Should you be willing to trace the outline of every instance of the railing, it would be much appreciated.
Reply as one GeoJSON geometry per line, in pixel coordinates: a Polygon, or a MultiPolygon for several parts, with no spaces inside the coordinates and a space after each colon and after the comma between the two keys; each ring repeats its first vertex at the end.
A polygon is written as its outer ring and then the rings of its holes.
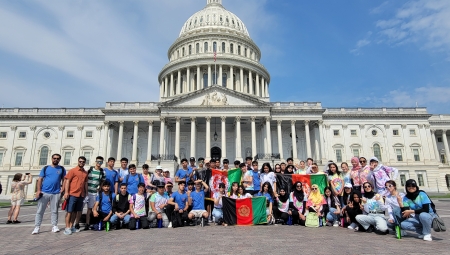
{"type": "Polygon", "coordinates": [[[280,159],[280,153],[276,153],[268,154],[261,153],[257,154],[254,158],[254,160],[265,159],[265,160],[280,159]]]}

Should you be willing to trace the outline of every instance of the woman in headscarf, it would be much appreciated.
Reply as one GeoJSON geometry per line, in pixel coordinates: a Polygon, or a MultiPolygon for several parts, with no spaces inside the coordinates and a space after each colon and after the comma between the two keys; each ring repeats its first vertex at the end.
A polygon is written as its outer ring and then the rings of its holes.
{"type": "Polygon", "coordinates": [[[327,203],[326,202],[323,196],[320,192],[319,188],[317,184],[312,184],[311,189],[306,205],[309,212],[317,212],[318,216],[322,218],[322,211],[323,205],[327,203]]]}
{"type": "Polygon", "coordinates": [[[293,186],[294,190],[290,193],[289,200],[289,207],[288,214],[292,216],[293,225],[294,224],[298,224],[304,226],[305,224],[306,217],[305,213],[307,197],[305,195],[303,191],[303,186],[301,182],[297,181],[293,186]]]}
{"type": "Polygon", "coordinates": [[[353,187],[354,190],[361,191],[360,172],[361,166],[359,162],[359,158],[357,157],[352,157],[351,160],[352,168],[350,172],[351,179],[353,187]]]}
{"type": "Polygon", "coordinates": [[[305,161],[301,160],[299,165],[297,167],[296,174],[306,174],[307,172],[305,161]]]}
{"type": "Polygon", "coordinates": [[[283,220],[283,225],[287,224],[289,216],[288,212],[289,206],[289,195],[284,187],[281,187],[279,193],[280,193],[278,197],[276,199],[276,207],[274,208],[274,212],[276,216],[277,219],[279,219],[283,220]]]}
{"type": "Polygon", "coordinates": [[[363,198],[361,199],[364,206],[363,215],[357,215],[356,218],[357,222],[363,227],[363,229],[359,229],[360,231],[364,230],[369,233],[375,231],[375,233],[384,235],[388,233],[387,223],[384,216],[386,207],[382,196],[374,192],[373,187],[368,181],[363,184],[364,191],[363,198]]]}
{"type": "Polygon", "coordinates": [[[276,164],[274,168],[275,168],[275,172],[274,170],[275,174],[280,173],[281,174],[282,173],[281,170],[281,165],[280,164],[276,164]]]}
{"type": "Polygon", "coordinates": [[[288,174],[291,175],[295,173],[295,167],[292,165],[287,165],[286,169],[284,173],[284,174],[288,174]]]}
{"type": "Polygon", "coordinates": [[[431,201],[429,197],[425,191],[420,190],[415,180],[411,179],[406,181],[405,187],[406,191],[406,195],[403,199],[401,207],[402,215],[406,220],[401,222],[401,228],[407,230],[414,231],[419,234],[418,238],[423,238],[423,240],[428,241],[432,241],[431,232],[432,221],[435,216],[435,210],[431,201]]]}
{"type": "Polygon", "coordinates": [[[356,216],[361,214],[363,213],[362,211],[364,208],[361,202],[361,194],[359,190],[357,191],[353,191],[350,197],[350,200],[347,205],[345,211],[346,221],[349,225],[348,228],[358,230],[358,225],[356,220],[356,216]]]}

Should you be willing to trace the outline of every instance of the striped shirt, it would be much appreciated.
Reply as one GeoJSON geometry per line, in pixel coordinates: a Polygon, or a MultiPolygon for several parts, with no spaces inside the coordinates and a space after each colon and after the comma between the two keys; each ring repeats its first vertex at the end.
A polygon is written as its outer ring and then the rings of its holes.
{"type": "Polygon", "coordinates": [[[88,175],[88,193],[91,194],[97,194],[98,192],[98,188],[100,184],[101,179],[100,181],[101,174],[100,170],[96,170],[94,167],[88,175]]]}

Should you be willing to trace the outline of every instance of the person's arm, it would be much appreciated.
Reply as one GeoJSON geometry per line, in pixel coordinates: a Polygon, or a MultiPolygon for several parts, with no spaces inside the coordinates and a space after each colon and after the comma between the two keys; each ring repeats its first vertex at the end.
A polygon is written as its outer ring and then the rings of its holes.
{"type": "Polygon", "coordinates": [[[31,172],[28,176],[27,174],[27,179],[25,180],[25,184],[28,185],[32,183],[32,175],[31,172]]]}
{"type": "Polygon", "coordinates": [[[64,187],[65,191],[64,195],[64,199],[68,199],[69,197],[69,191],[70,181],[66,181],[64,187]]]}
{"type": "Polygon", "coordinates": [[[41,189],[42,185],[43,177],[39,177],[37,181],[37,185],[36,183],[37,189],[35,197],[37,199],[39,199],[41,192],[42,194],[41,189]]]}
{"type": "Polygon", "coordinates": [[[136,215],[134,211],[134,204],[130,203],[129,208],[129,210],[133,216],[133,217],[138,218],[140,217],[136,215]]]}
{"type": "Polygon", "coordinates": [[[155,206],[155,202],[150,202],[150,204],[151,208],[154,213],[158,213],[158,212],[155,206]]]}
{"type": "Polygon", "coordinates": [[[118,178],[118,174],[116,174],[116,178],[114,179],[116,179],[114,183],[115,192],[118,193],[119,192],[119,188],[118,183],[119,182],[118,178]]]}
{"type": "Polygon", "coordinates": [[[99,202],[97,200],[96,203],[95,203],[93,208],[92,210],[94,217],[98,217],[98,215],[99,215],[97,210],[99,206],[99,202]]]}
{"type": "Polygon", "coordinates": [[[277,192],[276,194],[277,186],[276,180],[273,184],[273,193],[274,197],[278,197],[278,196],[277,192]]]}
{"type": "Polygon", "coordinates": [[[272,212],[272,204],[274,203],[270,202],[269,203],[269,215],[270,215],[274,214],[272,212]]]}
{"type": "Polygon", "coordinates": [[[393,177],[390,179],[395,181],[397,179],[398,175],[398,169],[393,167],[389,168],[391,169],[391,176],[393,177]]]}
{"type": "Polygon", "coordinates": [[[220,204],[221,195],[218,196],[218,197],[214,199],[214,205],[216,205],[216,206],[220,204]]]}
{"type": "Polygon", "coordinates": [[[179,207],[177,203],[173,201],[175,200],[173,199],[175,198],[171,197],[168,202],[168,204],[173,205],[174,205],[175,208],[174,208],[176,211],[179,210],[179,207]]]}

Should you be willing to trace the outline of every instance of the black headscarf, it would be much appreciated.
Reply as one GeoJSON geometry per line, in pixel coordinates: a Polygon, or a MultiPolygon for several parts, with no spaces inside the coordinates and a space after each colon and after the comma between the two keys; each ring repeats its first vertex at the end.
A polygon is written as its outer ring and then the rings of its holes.
{"type": "Polygon", "coordinates": [[[299,183],[302,187],[303,188],[303,186],[301,182],[297,181],[297,183],[296,181],[293,187],[293,195],[296,197],[297,201],[302,202],[303,202],[304,198],[304,194],[303,189],[300,189],[300,191],[296,188],[299,183]]]}
{"type": "Polygon", "coordinates": [[[292,165],[288,165],[285,170],[284,173],[285,174],[294,174],[295,167],[292,165]],[[289,172],[288,168],[289,169],[293,170],[291,171],[293,172],[289,172]]]}
{"type": "Polygon", "coordinates": [[[363,195],[364,197],[370,199],[374,197],[375,196],[375,192],[373,190],[373,185],[371,183],[367,182],[366,182],[364,183],[363,184],[364,193],[363,195]],[[371,191],[369,192],[365,191],[364,187],[367,183],[368,184],[371,186],[371,191]]]}
{"type": "Polygon", "coordinates": [[[419,188],[415,180],[414,179],[410,179],[406,181],[405,186],[406,194],[405,196],[412,201],[414,201],[416,199],[420,192],[419,188]],[[408,186],[411,186],[416,187],[416,191],[411,193],[412,192],[408,192],[408,186]]]}
{"type": "Polygon", "coordinates": [[[282,197],[281,193],[278,197],[279,200],[283,203],[284,203],[289,199],[289,195],[286,188],[282,187],[281,186],[280,191],[283,190],[285,191],[285,193],[282,197]]]}

